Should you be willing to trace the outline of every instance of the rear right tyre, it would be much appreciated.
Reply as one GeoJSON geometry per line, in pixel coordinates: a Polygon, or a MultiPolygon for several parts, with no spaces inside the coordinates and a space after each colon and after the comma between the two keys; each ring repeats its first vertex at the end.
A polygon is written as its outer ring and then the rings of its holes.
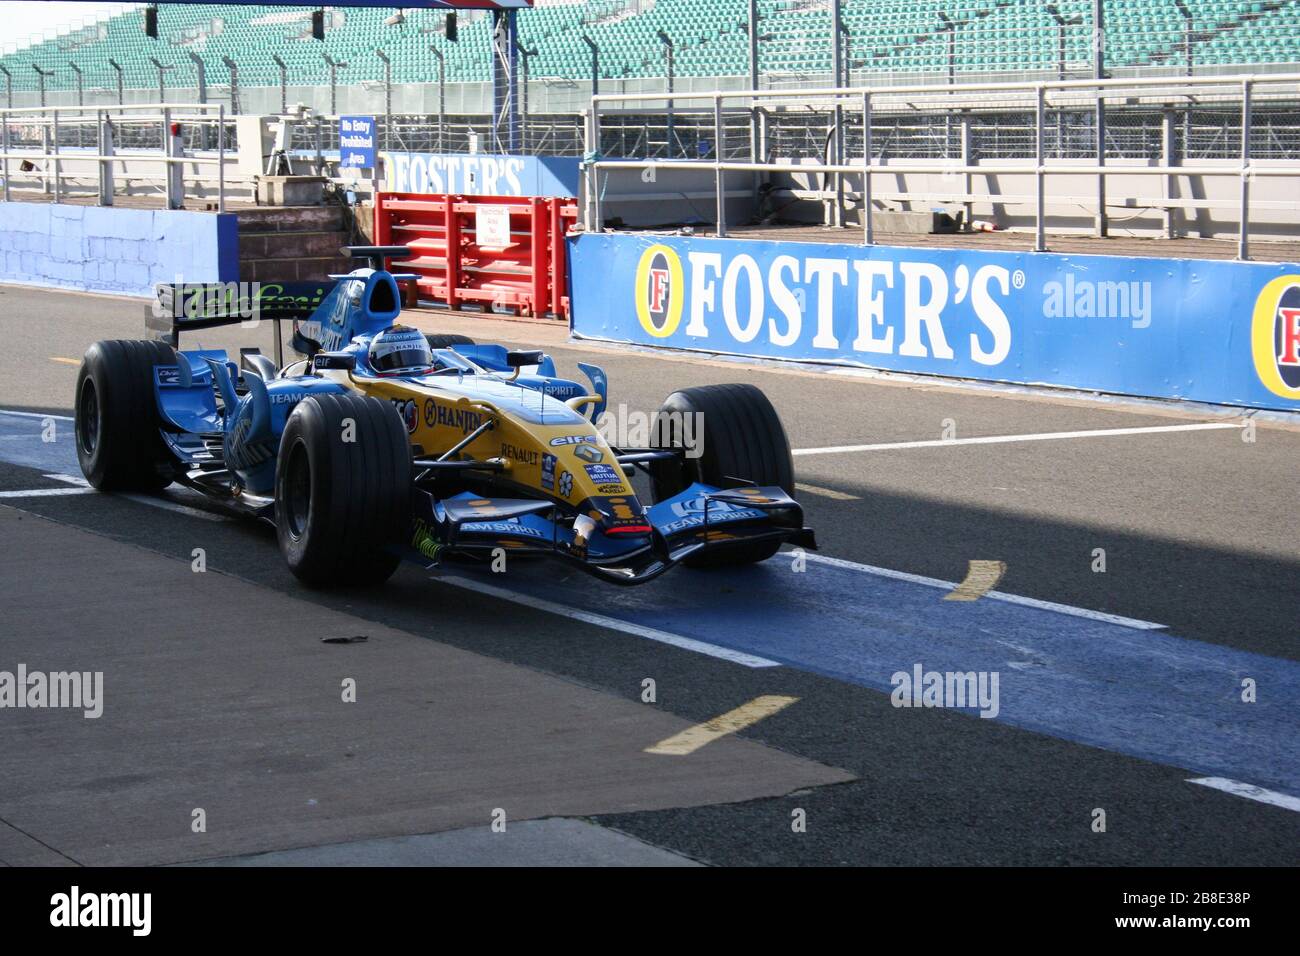
{"type": "Polygon", "coordinates": [[[77,377],[74,420],[79,465],[88,482],[98,490],[155,493],[171,484],[177,463],[162,438],[154,385],[154,366],[178,364],[175,351],[166,343],[149,340],[105,340],[94,343],[86,352],[77,377]]]}

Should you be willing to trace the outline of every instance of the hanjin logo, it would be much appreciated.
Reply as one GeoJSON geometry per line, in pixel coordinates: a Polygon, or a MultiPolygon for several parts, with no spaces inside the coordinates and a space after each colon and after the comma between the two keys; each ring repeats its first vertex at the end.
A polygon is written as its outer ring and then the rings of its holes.
{"type": "Polygon", "coordinates": [[[1253,315],[1251,337],[1253,362],[1259,379],[1270,392],[1286,398],[1300,400],[1300,276],[1291,275],[1276,278],[1266,285],[1257,299],[1253,315]]]}
{"type": "Polygon", "coordinates": [[[661,243],[646,248],[639,262],[635,285],[637,298],[636,309],[642,327],[655,338],[665,338],[672,335],[677,329],[682,317],[685,290],[682,264],[676,252],[661,243]]]}

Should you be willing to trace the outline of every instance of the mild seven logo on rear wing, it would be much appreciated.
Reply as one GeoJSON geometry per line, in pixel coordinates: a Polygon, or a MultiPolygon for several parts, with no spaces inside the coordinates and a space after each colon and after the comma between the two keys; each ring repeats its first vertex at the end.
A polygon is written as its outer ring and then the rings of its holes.
{"type": "Polygon", "coordinates": [[[156,286],[154,299],[149,308],[154,318],[186,321],[208,319],[240,320],[275,319],[303,319],[311,315],[339,281],[332,280],[263,283],[257,282],[170,283],[156,286]]]}

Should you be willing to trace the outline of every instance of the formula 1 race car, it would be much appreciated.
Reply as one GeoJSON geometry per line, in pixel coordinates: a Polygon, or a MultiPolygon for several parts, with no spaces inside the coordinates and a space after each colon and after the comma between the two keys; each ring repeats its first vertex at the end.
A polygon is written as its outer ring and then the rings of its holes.
{"type": "Polygon", "coordinates": [[[816,547],[795,499],[791,451],[772,404],[757,387],[736,384],[688,388],[672,393],[655,419],[653,447],[611,447],[594,424],[607,406],[606,376],[598,367],[579,364],[591,387],[558,376],[550,356],[402,327],[399,280],[414,278],[386,272],[385,259],[407,257],[406,247],[348,247],[344,252],[371,264],[325,282],[267,284],[241,299],[240,286],[212,284],[162,286],[145,314],[151,340],[96,342],[85,354],[76,385],[76,437],[81,469],[94,488],[152,493],[178,481],[226,507],[273,522],[283,556],[297,578],[314,587],[372,584],[387,580],[403,558],[431,568],[445,558],[542,553],[564,559],[603,579],[626,584],[646,582],[679,562],[698,567],[744,564],[768,559],[784,542],[816,547]],[[275,322],[275,357],[241,348],[238,365],[222,350],[178,350],[181,333],[266,318],[275,322]],[[639,468],[651,478],[654,503],[643,507],[629,480],[639,468]],[[280,323],[292,321],[291,347],[301,356],[285,365],[280,323]]]}

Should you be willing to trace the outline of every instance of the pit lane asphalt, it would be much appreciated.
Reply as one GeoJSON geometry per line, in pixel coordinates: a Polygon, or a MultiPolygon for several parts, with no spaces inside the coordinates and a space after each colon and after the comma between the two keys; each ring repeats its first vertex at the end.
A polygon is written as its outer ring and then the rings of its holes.
{"type": "MultiPolygon", "coordinates": [[[[1190,785],[1188,772],[942,710],[895,710],[883,693],[791,667],[752,669],[438,585],[408,568],[385,590],[369,595],[309,595],[288,576],[265,528],[207,521],[96,495],[9,500],[9,504],[185,561],[200,540],[212,567],[315,604],[638,700],[644,677],[657,680],[658,707],[691,720],[705,720],[766,692],[798,696],[800,702],[741,735],[855,774],[860,779],[788,797],[601,816],[599,822],[707,862],[1012,863],[1295,863],[1300,814],[1190,785]],[[791,833],[790,810],[808,811],[807,833],[791,833]],[[1108,833],[1089,829],[1096,806],[1107,810],[1108,833]]],[[[827,555],[958,581],[970,559],[998,559],[1010,566],[998,590],[1159,622],[1179,637],[1295,661],[1300,612],[1294,484],[1300,434],[1261,423],[1251,444],[1229,430],[807,456],[795,460],[800,482],[853,498],[800,494],[827,555]],[[1092,573],[1092,551],[1107,549],[1107,574],[1092,573]]],[[[1205,420],[1184,412],[961,391],[933,383],[908,386],[640,353],[602,354],[563,344],[554,328],[471,318],[421,315],[418,324],[521,345],[544,344],[566,371],[579,359],[607,367],[613,401],[649,412],[673,386],[752,380],[771,395],[797,448],[933,439],[950,418],[960,437],[1136,427],[1205,420]]],[[[136,302],[7,288],[0,292],[0,328],[9,356],[0,367],[0,407],[68,412],[75,365],[51,359],[76,359],[91,340],[139,335],[142,306],[136,302]]],[[[202,346],[259,345],[255,331],[204,333],[202,346]]],[[[39,470],[0,468],[3,487],[45,487],[39,470]]]]}

